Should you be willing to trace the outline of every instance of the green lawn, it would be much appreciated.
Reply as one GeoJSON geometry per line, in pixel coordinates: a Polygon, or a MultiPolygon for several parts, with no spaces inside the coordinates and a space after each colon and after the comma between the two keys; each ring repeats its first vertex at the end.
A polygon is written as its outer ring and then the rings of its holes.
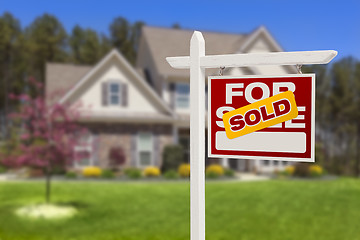
{"type": "MultiPolygon", "coordinates": [[[[0,183],[0,240],[31,240],[35,239],[78,240],[109,240],[122,239],[126,240],[157,239],[161,240],[182,239],[189,239],[189,182],[167,183],[127,183],[105,182],[54,182],[53,187],[53,201],[71,203],[79,207],[80,213],[75,217],[69,220],[45,221],[41,220],[31,221],[20,219],[14,214],[14,210],[23,204],[33,202],[40,202],[43,198],[44,184],[40,182],[14,183],[0,183]]],[[[353,240],[360,239],[360,180],[352,179],[340,179],[332,181],[289,181],[245,182],[230,183],[220,182],[209,182],[206,187],[206,232],[208,240],[250,239],[303,240],[323,239],[330,240],[353,240]]]]}

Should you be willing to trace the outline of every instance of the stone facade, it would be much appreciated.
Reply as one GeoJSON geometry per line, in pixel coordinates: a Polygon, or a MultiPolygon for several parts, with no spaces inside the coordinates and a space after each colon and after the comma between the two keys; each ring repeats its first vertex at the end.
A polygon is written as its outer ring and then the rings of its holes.
{"type": "Polygon", "coordinates": [[[94,163],[102,168],[106,168],[109,167],[109,157],[108,159],[109,152],[112,147],[120,147],[125,151],[126,161],[122,167],[138,167],[137,162],[138,155],[137,152],[137,134],[141,132],[147,132],[152,134],[153,142],[153,155],[154,165],[161,167],[162,163],[162,153],[165,146],[169,144],[173,144],[172,127],[170,124],[143,124],[111,123],[88,123],[84,125],[91,131],[94,141],[93,145],[94,151],[94,163]]]}

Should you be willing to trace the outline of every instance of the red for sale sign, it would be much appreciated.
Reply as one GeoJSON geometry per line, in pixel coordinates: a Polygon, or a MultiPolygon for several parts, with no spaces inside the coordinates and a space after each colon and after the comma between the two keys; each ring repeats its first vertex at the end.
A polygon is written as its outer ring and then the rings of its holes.
{"type": "MultiPolygon", "coordinates": [[[[252,159],[293,161],[314,162],[315,130],[315,74],[294,74],[296,75],[274,76],[253,76],[231,77],[217,76],[209,77],[208,86],[208,131],[209,157],[252,159]],[[294,118],[235,138],[229,138],[226,133],[223,118],[224,114],[249,105],[274,96],[289,91],[291,91],[295,97],[298,115],[294,118]]],[[[238,118],[233,118],[231,124],[241,123],[242,119],[238,118]]],[[[256,114],[247,118],[250,123],[256,121],[256,114]]],[[[272,116],[270,112],[264,112],[266,117],[272,116]]]]}

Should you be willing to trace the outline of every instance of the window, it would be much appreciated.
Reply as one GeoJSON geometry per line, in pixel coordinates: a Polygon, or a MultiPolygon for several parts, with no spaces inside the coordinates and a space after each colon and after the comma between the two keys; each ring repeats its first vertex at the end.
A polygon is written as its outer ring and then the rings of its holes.
{"type": "Polygon", "coordinates": [[[75,166],[80,167],[84,167],[94,165],[92,164],[91,149],[88,147],[83,147],[77,146],[76,145],[74,154],[75,162],[75,166]]]}
{"type": "Polygon", "coordinates": [[[92,137],[90,136],[84,136],[86,137],[82,137],[79,142],[78,145],[74,146],[74,163],[75,167],[83,167],[90,166],[94,165],[93,153],[92,142],[92,137]]]}
{"type": "Polygon", "coordinates": [[[176,92],[176,98],[175,100],[177,109],[178,108],[189,108],[190,104],[190,89],[189,84],[181,84],[177,83],[176,86],[175,90],[176,92]]]}
{"type": "Polygon", "coordinates": [[[120,83],[111,82],[107,85],[109,86],[108,92],[109,92],[108,98],[109,96],[108,103],[109,101],[109,105],[120,105],[121,103],[121,97],[120,95],[121,91],[121,87],[120,83]]]}
{"type": "Polygon", "coordinates": [[[151,133],[139,133],[138,136],[137,147],[138,145],[138,165],[141,166],[139,167],[152,165],[152,156],[153,144],[152,137],[151,133]]]}

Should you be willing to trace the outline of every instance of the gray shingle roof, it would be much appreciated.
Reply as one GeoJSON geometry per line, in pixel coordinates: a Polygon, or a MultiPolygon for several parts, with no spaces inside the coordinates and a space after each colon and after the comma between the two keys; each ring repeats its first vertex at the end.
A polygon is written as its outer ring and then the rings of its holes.
{"type": "MultiPolygon", "coordinates": [[[[165,58],[171,56],[189,56],[189,46],[191,37],[193,33],[193,30],[174,29],[153,27],[143,26],[142,33],[149,47],[156,67],[159,74],[166,76],[175,76],[184,77],[189,75],[188,70],[176,70],[170,67],[170,65],[166,62],[165,58]]],[[[208,32],[202,32],[206,43],[206,55],[236,53],[240,48],[249,35],[208,32]]],[[[215,68],[214,72],[219,72],[215,68]]]]}
{"type": "Polygon", "coordinates": [[[51,103],[58,100],[63,94],[58,94],[54,95],[55,92],[63,91],[65,93],[79,81],[85,74],[91,70],[92,66],[84,66],[71,64],[53,63],[46,63],[46,94],[53,95],[47,100],[51,103]]]}

